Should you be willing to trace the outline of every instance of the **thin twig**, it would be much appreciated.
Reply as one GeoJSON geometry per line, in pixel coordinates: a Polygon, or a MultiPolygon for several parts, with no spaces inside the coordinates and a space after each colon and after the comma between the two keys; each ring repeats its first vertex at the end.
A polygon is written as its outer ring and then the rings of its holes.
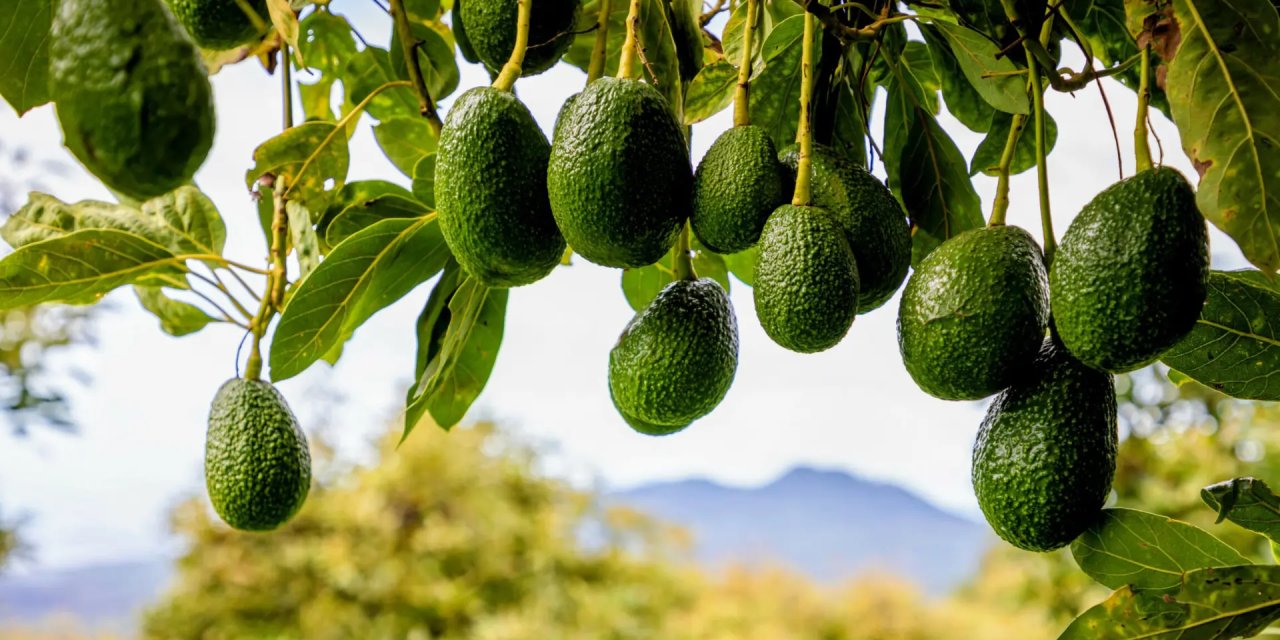
{"type": "Polygon", "coordinates": [[[418,48],[421,44],[413,34],[408,14],[404,7],[404,0],[391,0],[391,12],[395,24],[395,28],[401,42],[402,53],[405,59],[407,70],[418,98],[420,114],[427,119],[437,138],[443,125],[435,106],[434,101],[427,88],[418,57],[418,48]]]}
{"type": "Polygon", "coordinates": [[[718,14],[722,11],[725,4],[725,0],[716,0],[714,5],[706,12],[700,15],[699,20],[700,26],[705,26],[718,14]]]}

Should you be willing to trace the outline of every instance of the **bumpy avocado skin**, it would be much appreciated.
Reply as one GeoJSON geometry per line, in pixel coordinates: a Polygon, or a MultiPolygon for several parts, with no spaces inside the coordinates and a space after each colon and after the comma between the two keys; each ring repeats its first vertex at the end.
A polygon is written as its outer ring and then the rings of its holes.
{"type": "Polygon", "coordinates": [[[169,7],[197,45],[205,49],[218,50],[231,49],[250,42],[262,36],[271,22],[265,0],[247,0],[247,4],[259,19],[260,29],[236,0],[168,0],[169,7]]]}
{"type": "Polygon", "coordinates": [[[440,135],[435,172],[435,195],[438,219],[445,241],[463,269],[488,287],[512,287],[532,283],[547,275],[558,265],[566,245],[552,215],[547,194],[546,168],[551,146],[526,107],[512,93],[488,87],[476,87],[461,95],[450,109],[440,135]]]}
{"type": "Polygon", "coordinates": [[[857,314],[859,303],[859,278],[858,265],[839,223],[827,210],[817,207],[804,207],[787,204],[776,209],[766,223],[758,246],[753,293],[758,319],[768,335],[780,346],[796,352],[811,353],[826,350],[838,344],[847,333],[857,314]]]}
{"type": "Polygon", "coordinates": [[[1192,188],[1177,170],[1159,168],[1139,173],[1104,190],[1084,207],[1063,237],[1050,274],[1052,310],[1064,344],[1084,363],[1116,374],[1130,371],[1152,363],[1193,329],[1206,299],[1209,271],[1207,224],[1197,207],[1192,188]]]}
{"type": "Polygon", "coordinates": [[[664,435],[678,430],[712,411],[724,397],[732,383],[737,368],[739,344],[736,318],[725,290],[711,278],[679,280],[666,285],[647,307],[633,317],[609,355],[609,380],[611,395],[620,413],[637,431],[654,435],[664,435]]]}
{"type": "MultiPolygon", "coordinates": [[[[498,71],[508,60],[516,42],[518,0],[473,0],[463,3],[459,13],[465,26],[466,38],[477,57],[491,70],[498,71]]],[[[575,29],[581,9],[580,0],[533,0],[528,46],[522,68],[523,76],[539,74],[551,68],[564,54],[572,43],[575,29]]]]}
{"type": "Polygon", "coordinates": [[[1013,384],[1035,357],[1046,332],[1049,305],[1045,268],[1040,248],[1025,230],[1010,225],[969,230],[943,243],[922,261],[905,286],[899,310],[899,345],[906,368],[921,389],[938,398],[952,400],[976,400],[993,394],[1013,384]]]}
{"type": "Polygon", "coordinates": [[[704,246],[716,253],[729,254],[746,250],[757,243],[765,222],[774,209],[789,200],[784,185],[783,169],[778,161],[775,147],[767,132],[762,127],[747,125],[728,129],[713,143],[701,161],[695,173],[692,215],[690,219],[692,229],[704,246]]]}
{"type": "Polygon", "coordinates": [[[461,10],[462,0],[455,0],[451,11],[451,26],[458,49],[465,60],[472,63],[478,63],[480,60],[466,33],[465,27],[461,15],[461,10]]]}
{"type": "Polygon", "coordinates": [[[1069,544],[1096,520],[1109,494],[1117,462],[1116,401],[1112,376],[1081,363],[1052,338],[1048,338],[1026,375],[995,398],[981,426],[973,453],[972,479],[977,499],[986,519],[1000,537],[1023,550],[1049,551],[1069,544]]]}
{"type": "Polygon", "coordinates": [[[566,104],[559,116],[548,168],[548,184],[553,214],[571,249],[586,259],[602,266],[629,268],[651,265],[668,253],[692,207],[692,171],[681,127],[660,94],[652,87],[640,81],[605,77],[595,81],[566,104]]]}
{"type": "Polygon", "coordinates": [[[205,468],[207,490],[216,512],[229,526],[246,531],[263,531],[276,528],[292,517],[305,501],[311,481],[311,460],[305,436],[282,395],[269,383],[238,378],[225,382],[213,399],[207,432],[205,468]]]}
{"type": "Polygon", "coordinates": [[[51,87],[66,146],[86,168],[110,188],[135,199],[144,200],[169,191],[189,181],[206,156],[212,142],[215,118],[210,85],[197,49],[159,0],[60,0],[54,16],[50,43],[51,87]]]}
{"type": "MultiPolygon", "coordinates": [[[[905,213],[888,188],[870,173],[830,147],[815,145],[811,163],[813,176],[811,187],[814,204],[829,210],[843,226],[858,263],[860,282],[859,313],[865,313],[880,307],[891,298],[906,278],[911,260],[911,232],[905,213]]],[[[784,191],[793,191],[798,162],[798,151],[794,145],[783,150],[779,157],[785,171],[784,191]]]]}

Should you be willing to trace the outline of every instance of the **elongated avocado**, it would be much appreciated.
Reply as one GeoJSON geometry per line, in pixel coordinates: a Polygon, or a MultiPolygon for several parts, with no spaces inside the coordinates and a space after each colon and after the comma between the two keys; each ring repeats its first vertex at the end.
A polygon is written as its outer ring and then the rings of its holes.
{"type": "Polygon", "coordinates": [[[1116,466],[1117,444],[1116,399],[1111,375],[1083,365],[1052,338],[1047,338],[1026,374],[994,399],[980,428],[973,454],[972,479],[978,502],[988,522],[1000,537],[1019,548],[1034,551],[1049,551],[1069,544],[1096,520],[1108,496],[1116,466]]]}
{"type": "Polygon", "coordinates": [[[197,45],[205,49],[218,50],[231,49],[258,39],[264,34],[271,23],[265,0],[168,0],[169,7],[197,45]]]}
{"type": "MultiPolygon", "coordinates": [[[[472,0],[463,3],[459,11],[461,23],[465,24],[465,38],[477,57],[491,70],[498,71],[508,60],[515,45],[518,13],[518,0],[472,0]]],[[[522,75],[529,76],[541,73],[552,67],[564,54],[572,43],[581,8],[579,0],[533,0],[528,44],[522,68],[522,75]]]]}
{"type": "Polygon", "coordinates": [[[776,209],[766,223],[758,245],[753,292],[758,318],[763,328],[774,342],[792,351],[810,353],[826,350],[838,344],[847,333],[857,314],[859,301],[859,275],[856,260],[837,220],[826,209],[785,204],[776,209]]]}
{"type": "Polygon", "coordinates": [[[678,280],[665,286],[649,305],[633,317],[609,355],[609,379],[611,395],[617,408],[630,425],[638,431],[652,435],[664,435],[676,431],[712,411],[725,396],[735,375],[738,359],[738,334],[736,318],[727,294],[720,285],[709,277],[695,280],[678,280]]]}
{"type": "Polygon", "coordinates": [[[532,283],[547,275],[558,265],[566,245],[552,215],[547,194],[547,164],[551,146],[526,107],[512,93],[488,87],[476,87],[461,95],[450,109],[440,135],[435,170],[435,197],[440,227],[448,246],[464,270],[488,287],[510,287],[532,283]]]}
{"type": "Polygon", "coordinates": [[[737,253],[755,245],[769,215],[779,206],[787,202],[789,193],[784,188],[783,168],[778,162],[774,145],[767,132],[761,126],[747,125],[734,127],[724,132],[711,146],[699,164],[694,179],[693,209],[690,220],[693,231],[704,246],[716,253],[725,254],[737,253]]]}
{"type": "Polygon", "coordinates": [[[276,528],[292,517],[302,505],[309,491],[311,476],[311,460],[305,436],[282,395],[270,383],[233,377],[219,389],[212,403],[206,441],[205,474],[208,494],[216,512],[229,526],[246,531],[263,531],[276,528]]]}
{"type": "Polygon", "coordinates": [[[558,119],[548,167],[548,188],[554,217],[570,248],[589,261],[603,266],[629,268],[646,266],[660,260],[669,251],[691,209],[692,171],[682,130],[663,97],[652,87],[640,81],[606,77],[597,80],[567,102],[558,119]]]}
{"type": "Polygon", "coordinates": [[[1082,362],[1115,373],[1130,371],[1152,363],[1193,329],[1206,300],[1209,272],[1207,224],[1197,207],[1194,192],[1183,176],[1172,168],[1159,168],[1145,171],[1111,186],[1087,204],[1065,233],[1050,273],[1052,309],[1063,342],[1082,362]]]}
{"type": "Polygon", "coordinates": [[[928,394],[947,400],[976,400],[996,393],[1013,383],[1036,356],[1045,335],[1048,319],[1047,285],[1043,257],[1037,244],[1025,230],[1011,226],[996,226],[971,230],[949,239],[923,259],[905,286],[899,310],[899,345],[906,368],[918,386],[928,394]]]}
{"type": "Polygon", "coordinates": [[[189,181],[208,153],[214,132],[213,94],[199,52],[160,0],[59,0],[53,19],[50,43],[50,87],[67,147],[85,167],[111,189],[141,201],[162,194],[189,181]]]}

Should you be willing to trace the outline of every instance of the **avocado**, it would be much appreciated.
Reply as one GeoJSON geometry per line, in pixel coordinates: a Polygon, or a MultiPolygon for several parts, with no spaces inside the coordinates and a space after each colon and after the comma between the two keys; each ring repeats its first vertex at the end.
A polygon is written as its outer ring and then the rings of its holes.
{"type": "Polygon", "coordinates": [[[1035,357],[1045,335],[1049,308],[1044,260],[1039,247],[1025,230],[1012,226],[991,226],[963,232],[940,245],[921,262],[905,286],[899,310],[899,345],[906,368],[920,389],[938,398],[952,400],[977,400],[1006,388],[1018,378],[1035,357]]]}
{"type": "Polygon", "coordinates": [[[788,201],[789,192],[784,190],[783,170],[777,159],[774,145],[766,130],[758,126],[747,125],[732,127],[716,139],[699,164],[694,179],[693,206],[690,220],[693,231],[705,247],[718,254],[732,254],[748,249],[757,242],[765,222],[774,209],[788,201]]]}
{"type": "Polygon", "coordinates": [[[434,193],[441,232],[455,258],[467,273],[489,287],[510,287],[528,284],[545,277],[558,265],[566,245],[552,215],[547,194],[546,170],[551,146],[526,107],[512,93],[488,87],[476,87],[462,94],[450,109],[440,134],[434,178],[434,193]]]}
{"type": "Polygon", "coordinates": [[[461,8],[462,0],[455,0],[451,9],[451,23],[453,35],[459,51],[465,60],[472,63],[478,63],[480,60],[466,33],[465,27],[461,15],[461,8]]]}
{"type": "MultiPolygon", "coordinates": [[[[812,176],[811,188],[814,205],[825,208],[833,214],[845,230],[850,246],[857,260],[860,280],[859,313],[866,313],[881,306],[891,298],[906,278],[911,261],[911,230],[902,207],[886,186],[863,168],[830,147],[815,144],[811,158],[812,176]]],[[[784,190],[793,191],[798,162],[798,151],[794,145],[783,150],[779,158],[786,171],[784,190]]]]}
{"type": "Polygon", "coordinates": [[[311,482],[311,461],[306,438],[282,395],[270,383],[233,377],[221,386],[213,400],[209,419],[206,443],[205,472],[207,490],[215,511],[229,526],[246,531],[263,531],[276,528],[292,517],[305,501],[311,482]]]}
{"type": "Polygon", "coordinates": [[[648,306],[634,316],[622,333],[609,356],[609,386],[615,406],[631,426],[640,432],[652,435],[664,435],[678,430],[712,411],[726,395],[736,372],[739,346],[736,318],[725,290],[711,278],[677,280],[665,286],[648,306]]]}
{"type": "Polygon", "coordinates": [[[856,260],[839,223],[826,209],[785,204],[774,211],[766,223],[758,243],[753,294],[759,321],[772,340],[784,348],[801,353],[820,352],[838,344],[847,333],[857,314],[859,302],[859,274],[856,260]]]}
{"type": "Polygon", "coordinates": [[[198,50],[160,0],[59,0],[53,20],[50,42],[50,87],[67,147],[85,167],[111,189],[140,201],[159,196],[189,181],[205,158],[211,146],[215,125],[211,87],[198,50]]]}
{"type": "MultiPolygon", "coordinates": [[[[499,71],[509,59],[516,41],[518,10],[518,0],[473,0],[462,4],[459,14],[465,26],[466,38],[478,58],[492,71],[499,71]]],[[[581,8],[579,0],[533,0],[528,45],[522,67],[522,75],[529,76],[541,73],[552,67],[564,54],[572,43],[581,8]]]]}
{"type": "Polygon", "coordinates": [[[645,267],[661,259],[672,246],[692,207],[692,172],[683,131],[664,99],[652,86],[636,80],[602,77],[567,102],[558,119],[548,169],[548,186],[553,214],[570,247],[587,260],[604,266],[627,268],[645,267]]]}
{"type": "Polygon", "coordinates": [[[1116,399],[1111,376],[1080,363],[1052,337],[1046,339],[1027,373],[994,399],[979,430],[973,454],[972,479],[977,499],[988,522],[1000,537],[1021,549],[1046,552],[1069,544],[1096,520],[1108,496],[1116,466],[1117,444],[1116,399]]]}
{"type": "Polygon", "coordinates": [[[271,22],[265,0],[167,0],[170,9],[198,46],[212,50],[227,50],[253,41],[263,36],[271,22]],[[256,22],[247,12],[246,8],[258,17],[256,22]]]}
{"type": "Polygon", "coordinates": [[[1190,185],[1178,171],[1170,168],[1157,168],[1138,173],[1107,188],[1085,206],[1064,235],[1050,272],[1052,311],[1064,345],[1085,364],[1115,373],[1128,372],[1152,363],[1193,329],[1207,298],[1209,263],[1207,228],[1190,185]]]}

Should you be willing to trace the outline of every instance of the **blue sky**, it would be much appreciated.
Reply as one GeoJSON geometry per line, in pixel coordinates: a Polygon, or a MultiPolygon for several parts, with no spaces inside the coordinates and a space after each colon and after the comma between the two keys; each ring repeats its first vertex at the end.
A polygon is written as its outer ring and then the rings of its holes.
{"type": "MultiPolygon", "coordinates": [[[[621,486],[700,475],[731,484],[759,484],[799,464],[829,467],[905,486],[947,508],[977,514],[969,482],[970,451],[984,404],[937,401],[916,389],[900,362],[895,334],[897,299],[856,321],[846,341],[826,353],[799,356],[772,344],[754,318],[750,289],[735,282],[731,294],[741,329],[741,360],[735,384],[717,411],[675,436],[655,439],[635,434],[617,416],[608,398],[607,354],[632,313],[619,288],[620,272],[578,261],[538,283],[511,291],[505,339],[491,379],[470,416],[496,418],[549,450],[548,470],[586,485],[621,486]]],[[[111,295],[95,326],[98,347],[74,350],[59,362],[90,374],[89,384],[71,384],[77,436],[39,430],[20,440],[0,431],[0,514],[26,516],[23,531],[36,550],[25,570],[153,556],[174,549],[165,527],[167,510],[184,497],[203,494],[202,460],[207,405],[219,384],[232,375],[240,331],[216,326],[184,340],[167,337],[127,290],[111,295]]],[[[366,458],[369,441],[395,420],[413,369],[414,321],[430,288],[426,284],[361,327],[335,368],[321,364],[280,385],[308,432],[322,431],[347,459],[366,458]]],[[[243,177],[255,144],[279,132],[278,80],[249,62],[225,69],[214,78],[219,126],[213,150],[196,179],[228,222],[227,256],[256,264],[266,251],[243,177]]],[[[1055,217],[1059,238],[1076,210],[1118,177],[1113,145],[1099,93],[1092,87],[1072,96],[1049,91],[1048,106],[1059,124],[1059,141],[1050,159],[1055,217]]],[[[46,105],[19,119],[7,106],[0,106],[0,140],[67,165],[68,174],[43,180],[63,200],[110,197],[65,151],[52,109],[46,105]]],[[[518,82],[517,89],[547,133],[564,98],[580,90],[586,76],[562,64],[548,73],[518,82]]],[[[366,119],[352,143],[350,180],[378,178],[407,183],[376,148],[366,119]]],[[[1034,171],[1013,178],[1009,221],[1040,237],[1034,171]]],[[[369,3],[340,1],[333,9],[352,18],[370,43],[386,43],[390,22],[369,3]]],[[[1105,84],[1117,118],[1128,171],[1132,171],[1130,135],[1136,100],[1131,92],[1109,81],[1105,84]]],[[[1165,162],[1193,176],[1171,123],[1152,112],[1166,151],[1165,162]]],[[[731,124],[730,109],[694,128],[694,160],[731,124]]],[[[1215,266],[1235,268],[1243,264],[1232,241],[1214,231],[1215,266]]],[[[944,113],[942,120],[968,157],[981,139],[944,113]]],[[[464,64],[461,90],[489,81],[482,69],[464,64]]],[[[975,183],[988,208],[996,181],[978,176],[975,183]]]]}

